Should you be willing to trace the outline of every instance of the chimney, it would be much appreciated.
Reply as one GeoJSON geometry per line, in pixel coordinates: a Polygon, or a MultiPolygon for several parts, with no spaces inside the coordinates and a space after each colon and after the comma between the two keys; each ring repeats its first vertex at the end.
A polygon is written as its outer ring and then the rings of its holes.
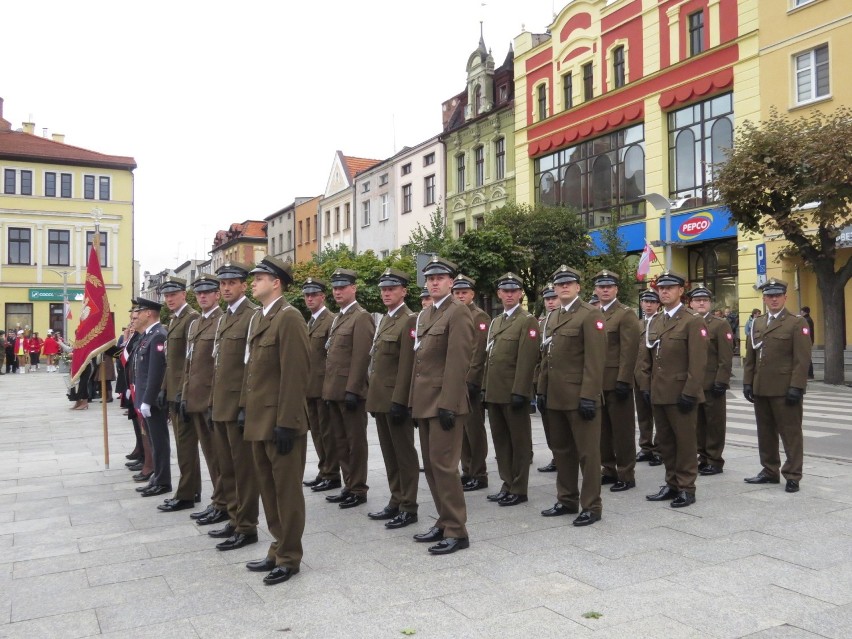
{"type": "Polygon", "coordinates": [[[22,124],[23,132],[26,133],[33,135],[35,127],[35,123],[29,122],[23,122],[22,124]]]}
{"type": "Polygon", "coordinates": [[[64,134],[58,133],[53,133],[52,136],[53,141],[64,144],[65,136],[64,134]]]}

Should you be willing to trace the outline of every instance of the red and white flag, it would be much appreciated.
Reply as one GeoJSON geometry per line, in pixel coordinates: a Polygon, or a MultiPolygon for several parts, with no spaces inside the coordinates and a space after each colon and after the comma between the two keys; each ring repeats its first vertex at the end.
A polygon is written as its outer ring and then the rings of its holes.
{"type": "Polygon", "coordinates": [[[644,281],[650,270],[650,264],[657,261],[657,258],[651,246],[646,240],[645,245],[638,264],[636,277],[638,281],[644,281]]]}
{"type": "Polygon", "coordinates": [[[83,304],[73,346],[71,370],[72,383],[76,381],[86,366],[92,359],[112,346],[116,340],[114,321],[110,308],[102,275],[97,245],[93,244],[88,261],[85,284],[83,304]]]}

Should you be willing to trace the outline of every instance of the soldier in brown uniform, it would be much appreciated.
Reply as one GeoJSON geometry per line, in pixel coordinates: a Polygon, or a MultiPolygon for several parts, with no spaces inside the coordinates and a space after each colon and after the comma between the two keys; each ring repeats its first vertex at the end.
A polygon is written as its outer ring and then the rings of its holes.
{"type": "Polygon", "coordinates": [[[301,541],[305,523],[305,503],[301,485],[306,461],[308,423],[306,393],[310,365],[307,328],[301,313],[282,298],[283,290],[292,283],[291,265],[268,255],[251,272],[255,276],[252,286],[253,295],[263,306],[254,315],[250,323],[244,381],[240,404],[245,411],[245,440],[252,442],[256,472],[268,528],[274,538],[265,558],[246,564],[249,571],[268,572],[263,581],[267,585],[284,582],[299,571],[303,553],[301,541]]]}
{"type": "MultiPolygon", "coordinates": [[[[645,402],[637,380],[634,386],[634,396],[638,425],[640,450],[636,457],[636,462],[649,462],[649,466],[660,466],[662,462],[654,436],[654,429],[653,412],[649,403],[645,402]]],[[[644,348],[644,344],[648,326],[653,316],[659,311],[661,304],[657,292],[652,289],[647,289],[640,294],[639,299],[643,317],[640,322],[639,348],[644,348]]]]}
{"type": "Polygon", "coordinates": [[[744,397],[755,405],[759,452],[762,469],[757,476],[745,479],[748,484],[779,483],[781,473],[786,479],[786,492],[798,492],[803,463],[802,404],[811,357],[810,329],[804,318],[795,316],[786,309],[787,283],[773,277],[761,287],[767,313],[754,320],[747,345],[743,384],[744,397]],[[781,467],[778,443],[779,436],[784,447],[786,459],[781,467]]]}
{"type": "Polygon", "coordinates": [[[474,320],[475,340],[470,366],[465,380],[468,392],[471,410],[465,423],[461,457],[461,481],[465,492],[487,488],[488,482],[486,460],[488,452],[488,443],[485,425],[485,408],[483,404],[481,394],[486,356],[486,341],[488,328],[491,320],[489,315],[474,304],[476,281],[462,274],[458,274],[455,278],[452,287],[453,296],[467,306],[474,320]]]}
{"type": "Polygon", "coordinates": [[[334,437],[329,420],[328,408],[322,396],[327,354],[326,347],[330,329],[336,316],[325,305],[327,286],[326,282],[317,278],[308,278],[301,287],[306,306],[311,314],[308,324],[308,333],[310,349],[311,367],[307,391],[309,423],[314,447],[318,457],[318,473],[314,480],[304,480],[302,484],[317,492],[341,488],[340,469],[334,437]]]}
{"type": "Polygon", "coordinates": [[[367,377],[371,346],[375,325],[371,315],[359,305],[356,299],[357,288],[356,283],[357,275],[355,271],[337,268],[332,275],[331,283],[335,300],[340,309],[329,331],[326,366],[322,395],[328,406],[330,424],[334,435],[336,451],[343,474],[344,487],[340,493],[326,497],[327,501],[339,504],[340,508],[351,508],[367,502],[367,483],[368,461],[366,397],[367,393],[367,377]]]}
{"type": "Polygon", "coordinates": [[[644,346],[640,346],[637,378],[645,401],[651,405],[657,430],[657,441],[666,471],[666,483],[657,494],[645,496],[648,501],[672,500],[671,507],[685,507],[695,502],[695,480],[697,476],[697,452],[696,441],[697,405],[704,401],[703,384],[707,358],[707,329],[703,318],[692,313],[681,302],[686,278],[678,273],[667,271],[657,278],[657,289],[664,309],[653,318],[648,327],[644,346]]]}
{"type": "MultiPolygon", "coordinates": [[[[423,269],[433,304],[418,315],[415,332],[414,359],[408,404],[418,425],[426,478],[438,513],[438,519],[429,531],[413,536],[417,542],[439,542],[428,549],[431,554],[449,554],[469,547],[466,506],[458,470],[460,461],[464,424],[470,409],[465,380],[474,342],[473,318],[463,303],[451,296],[451,287],[458,268],[452,263],[436,256],[423,269]]],[[[395,403],[403,403],[403,388],[394,394],[395,403]]]]}
{"type": "Polygon", "coordinates": [[[396,386],[408,389],[410,382],[416,315],[406,306],[405,301],[409,279],[407,273],[388,267],[379,279],[382,300],[388,311],[382,318],[376,330],[372,343],[366,408],[374,417],[391,493],[389,504],[380,511],[369,513],[368,518],[375,520],[387,520],[385,526],[391,529],[400,528],[418,521],[417,493],[419,478],[419,459],[414,444],[414,427],[408,412],[407,402],[393,403],[396,386]]]}
{"type": "Polygon", "coordinates": [[[422,290],[420,295],[421,307],[423,309],[430,307],[432,304],[432,300],[428,289],[425,285],[422,290]]]}
{"type": "MultiPolygon", "coordinates": [[[[540,348],[539,361],[534,372],[534,384],[538,385],[542,359],[549,343],[548,338],[544,332],[547,319],[550,313],[559,308],[559,299],[552,283],[548,283],[540,292],[544,305],[544,313],[539,317],[540,337],[540,348]]],[[[538,407],[541,419],[546,442],[548,449],[552,452],[549,423],[546,409],[542,407],[538,407]]],[[[540,472],[557,472],[555,460],[552,456],[550,463],[536,469],[540,472]]],[[[536,396],[543,396],[543,392],[539,392],[537,388],[536,396]]]]}
{"type": "MultiPolygon", "coordinates": [[[[203,525],[213,524],[227,519],[226,504],[219,481],[219,467],[207,418],[214,366],[213,349],[216,327],[222,312],[218,304],[220,296],[218,279],[202,273],[192,284],[202,315],[191,322],[187,334],[187,351],[179,411],[182,420],[194,428],[206,462],[213,488],[209,513],[203,517],[196,518],[196,523],[203,525]]],[[[175,504],[168,510],[178,510],[182,508],[190,508],[194,505],[191,500],[182,504],[175,504]]],[[[165,505],[158,508],[165,509],[165,505]]]]}
{"type": "Polygon", "coordinates": [[[200,315],[186,303],[186,280],[170,276],[158,289],[171,313],[167,329],[166,360],[167,365],[160,399],[165,407],[167,402],[169,417],[173,427],[180,478],[173,499],[166,500],[159,508],[164,511],[179,510],[200,500],[201,490],[201,478],[198,439],[194,426],[184,420],[179,411],[182,390],[187,348],[187,335],[190,324],[200,315]]]}
{"type": "Polygon", "coordinates": [[[557,504],[541,512],[543,516],[559,516],[582,511],[572,524],[576,526],[586,526],[600,520],[602,509],[600,494],[600,404],[606,348],[605,325],[601,312],[580,299],[580,274],[563,264],[554,274],[552,280],[560,299],[561,309],[550,314],[545,329],[550,340],[541,369],[538,387],[542,392],[536,403],[548,411],[553,449],[557,467],[557,504]],[[582,472],[582,490],[578,489],[578,472],[582,472]]]}
{"type": "Polygon", "coordinates": [[[708,358],[703,384],[705,401],[698,406],[697,435],[698,469],[700,475],[707,476],[723,473],[724,460],[722,456],[724,450],[726,429],[726,394],[730,381],[732,365],[734,340],[731,325],[727,320],[711,314],[712,298],[711,290],[699,285],[688,293],[691,309],[705,319],[708,331],[708,358]]]}
{"type": "Polygon", "coordinates": [[[604,372],[601,435],[602,484],[612,484],[609,491],[620,492],[635,487],[636,446],[635,441],[633,389],[639,342],[640,324],[635,311],[617,300],[619,281],[618,276],[605,269],[594,275],[595,292],[600,302],[600,309],[604,315],[607,344],[604,372]]]}
{"type": "Polygon", "coordinates": [[[539,357],[539,325],[534,316],[519,306],[523,293],[522,280],[514,273],[506,273],[496,281],[497,294],[503,305],[504,312],[490,323],[488,333],[487,356],[484,380],[485,398],[502,486],[499,492],[486,498],[503,506],[513,506],[527,501],[530,459],[532,451],[531,426],[529,410],[533,392],[533,373],[539,357]]]}
{"type": "Polygon", "coordinates": [[[219,480],[226,503],[228,522],[224,527],[209,532],[210,537],[225,539],[215,546],[220,551],[232,550],[257,542],[257,529],[259,506],[259,494],[251,442],[244,439],[245,412],[240,406],[249,325],[258,308],[246,298],[247,282],[250,266],[236,262],[229,262],[217,269],[221,295],[227,306],[227,310],[217,323],[214,347],[214,377],[209,401],[210,407],[209,419],[213,424],[214,447],[219,461],[219,480]]]}

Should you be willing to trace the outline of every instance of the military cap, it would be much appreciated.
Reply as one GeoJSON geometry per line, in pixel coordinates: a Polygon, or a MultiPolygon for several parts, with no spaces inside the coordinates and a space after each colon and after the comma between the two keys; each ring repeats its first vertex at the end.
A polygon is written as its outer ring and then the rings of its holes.
{"type": "Polygon", "coordinates": [[[651,289],[646,289],[640,293],[639,298],[640,301],[652,302],[661,303],[659,296],[655,290],[651,289]]]}
{"type": "Polygon", "coordinates": [[[323,292],[324,294],[327,290],[327,284],[325,281],[318,278],[308,277],[302,285],[302,294],[310,294],[323,292]]]}
{"type": "Polygon", "coordinates": [[[159,313],[161,310],[163,305],[159,302],[142,297],[137,298],[133,299],[134,307],[132,310],[136,311],[151,310],[155,311],[159,313]]]}
{"type": "Polygon", "coordinates": [[[378,285],[380,288],[400,286],[407,287],[409,280],[409,275],[397,269],[391,268],[387,268],[380,277],[378,285]]]}
{"type": "Polygon", "coordinates": [[[580,283],[581,279],[580,274],[573,269],[563,264],[554,273],[551,278],[554,285],[560,283],[575,282],[580,283]]]}
{"type": "Polygon", "coordinates": [[[557,294],[554,288],[552,283],[548,283],[545,287],[541,289],[540,293],[542,298],[547,299],[557,297],[557,294]]]}
{"type": "Polygon", "coordinates": [[[220,280],[227,279],[247,279],[252,267],[243,263],[237,262],[228,262],[216,269],[216,275],[220,280]]]}
{"type": "Polygon", "coordinates": [[[496,283],[496,288],[499,290],[519,290],[523,288],[521,278],[512,272],[509,272],[499,277],[496,283]]]}
{"type": "Polygon", "coordinates": [[[463,274],[459,273],[455,278],[452,286],[452,290],[475,289],[476,280],[467,276],[463,274]]]}
{"type": "Polygon", "coordinates": [[[165,294],[185,291],[187,287],[187,283],[185,279],[171,276],[167,278],[164,282],[160,284],[157,290],[159,294],[165,294]]]}
{"type": "Polygon", "coordinates": [[[255,268],[250,271],[250,274],[266,273],[281,280],[285,284],[292,283],[292,266],[288,263],[272,256],[267,255],[257,264],[255,268]]]}
{"type": "Polygon", "coordinates": [[[598,298],[597,294],[592,294],[589,299],[588,302],[590,304],[599,304],[600,302],[599,298],[598,298]]]}
{"type": "Polygon", "coordinates": [[[458,271],[457,265],[445,259],[435,255],[431,259],[423,270],[424,276],[445,274],[454,277],[458,271]]]}
{"type": "Polygon", "coordinates": [[[342,287],[355,284],[357,279],[357,272],[349,269],[338,268],[332,273],[331,280],[331,287],[342,287]]]}
{"type": "Polygon", "coordinates": [[[684,286],[687,278],[682,274],[672,271],[667,270],[657,277],[656,282],[657,286],[684,286]]]}
{"type": "Polygon", "coordinates": [[[425,285],[422,289],[420,296],[421,299],[431,297],[431,295],[428,290],[428,289],[425,285]]]}
{"type": "Polygon", "coordinates": [[[196,280],[192,282],[192,288],[197,293],[216,291],[219,290],[219,280],[215,277],[209,274],[199,274],[199,276],[196,280]]]}
{"type": "Polygon", "coordinates": [[[593,276],[593,281],[594,285],[607,286],[619,286],[619,279],[618,275],[608,270],[604,269],[593,276]]]}
{"type": "Polygon", "coordinates": [[[699,298],[705,298],[712,299],[713,296],[711,291],[707,288],[703,286],[699,286],[686,293],[690,299],[699,298]]]}
{"type": "Polygon", "coordinates": [[[759,288],[764,295],[781,295],[787,293],[788,284],[787,282],[776,278],[772,278],[762,284],[759,288]]]}

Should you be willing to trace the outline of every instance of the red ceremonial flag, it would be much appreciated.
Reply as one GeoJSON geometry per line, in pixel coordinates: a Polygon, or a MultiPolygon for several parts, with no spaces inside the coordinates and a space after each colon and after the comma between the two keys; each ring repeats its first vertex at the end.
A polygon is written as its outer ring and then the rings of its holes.
{"type": "Polygon", "coordinates": [[[76,330],[73,348],[71,369],[72,383],[76,382],[88,363],[98,355],[111,347],[116,341],[114,321],[109,311],[109,304],[101,270],[97,244],[93,243],[88,260],[83,303],[80,315],[80,322],[76,330]]]}
{"type": "MultiPolygon", "coordinates": [[[[71,305],[70,302],[66,302],[65,305],[65,315],[66,319],[72,319],[71,305]]],[[[67,340],[67,336],[63,336],[66,338],[67,340]]]]}
{"type": "Polygon", "coordinates": [[[650,270],[650,266],[651,262],[656,262],[657,258],[651,246],[646,239],[645,247],[641,255],[637,268],[637,280],[644,281],[650,270]]]}

